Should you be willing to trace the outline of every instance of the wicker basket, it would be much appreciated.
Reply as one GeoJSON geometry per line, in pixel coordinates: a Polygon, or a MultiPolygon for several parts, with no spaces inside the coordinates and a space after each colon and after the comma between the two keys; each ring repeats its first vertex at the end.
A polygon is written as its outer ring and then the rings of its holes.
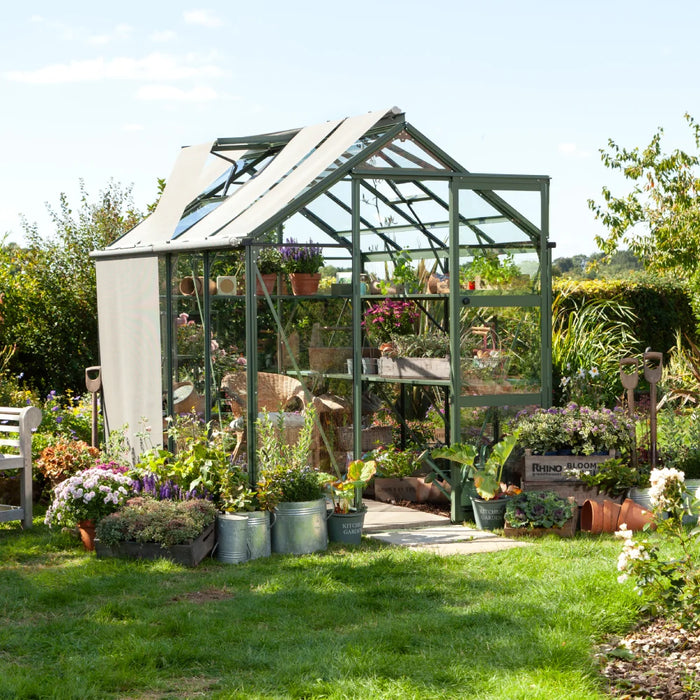
{"type": "MultiPolygon", "coordinates": [[[[367,428],[363,428],[361,432],[361,449],[363,452],[371,450],[375,448],[379,445],[387,445],[393,442],[392,428],[387,426],[372,426],[367,428]]],[[[350,451],[353,449],[353,434],[354,430],[352,426],[343,426],[336,429],[337,446],[339,450],[350,451]]]]}

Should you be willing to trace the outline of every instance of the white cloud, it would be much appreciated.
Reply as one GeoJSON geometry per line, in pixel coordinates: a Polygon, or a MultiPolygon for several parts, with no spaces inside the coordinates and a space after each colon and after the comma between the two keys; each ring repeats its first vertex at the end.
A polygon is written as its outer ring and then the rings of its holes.
{"type": "Polygon", "coordinates": [[[170,30],[162,30],[151,33],[150,38],[153,42],[161,43],[174,40],[177,36],[175,32],[170,30]]]}
{"type": "Polygon", "coordinates": [[[220,26],[223,24],[221,20],[213,14],[210,10],[202,9],[186,11],[182,14],[184,19],[187,24],[196,24],[212,28],[220,26]]]}
{"type": "Polygon", "coordinates": [[[70,62],[66,64],[53,64],[31,71],[11,71],[4,73],[7,79],[16,82],[35,84],[54,84],[88,82],[107,80],[124,80],[167,81],[191,78],[214,77],[223,75],[224,71],[216,65],[209,63],[198,65],[198,57],[189,54],[184,61],[180,58],[169,54],[153,53],[141,59],[119,57],[108,60],[101,58],[70,62]]]}
{"type": "Polygon", "coordinates": [[[566,157],[582,158],[589,158],[591,154],[589,151],[579,149],[576,143],[570,142],[563,142],[558,144],[558,149],[559,153],[566,157]]]}
{"type": "Polygon", "coordinates": [[[127,132],[134,132],[143,131],[145,127],[141,124],[124,124],[121,128],[122,131],[127,132]]]}
{"type": "Polygon", "coordinates": [[[95,45],[104,45],[116,40],[126,38],[132,34],[134,30],[132,26],[123,23],[116,26],[110,33],[92,36],[88,39],[88,43],[95,45]]]}
{"type": "Polygon", "coordinates": [[[140,88],[136,94],[136,98],[145,101],[163,101],[196,102],[211,101],[219,98],[218,93],[212,88],[204,86],[198,86],[187,90],[168,85],[147,85],[140,88]]]}

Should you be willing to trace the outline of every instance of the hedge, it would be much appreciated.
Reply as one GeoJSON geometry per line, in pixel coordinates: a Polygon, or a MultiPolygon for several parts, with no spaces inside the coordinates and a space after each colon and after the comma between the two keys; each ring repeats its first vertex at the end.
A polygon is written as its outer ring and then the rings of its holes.
{"type": "Polygon", "coordinates": [[[667,354],[675,344],[677,330],[680,330],[697,343],[698,339],[696,319],[693,310],[691,293],[686,284],[678,280],[641,273],[636,273],[625,279],[595,280],[575,280],[560,278],[553,280],[553,293],[565,292],[564,307],[596,299],[614,299],[631,308],[637,319],[633,326],[633,332],[639,343],[638,348],[630,348],[631,353],[643,351],[647,348],[667,354]]]}

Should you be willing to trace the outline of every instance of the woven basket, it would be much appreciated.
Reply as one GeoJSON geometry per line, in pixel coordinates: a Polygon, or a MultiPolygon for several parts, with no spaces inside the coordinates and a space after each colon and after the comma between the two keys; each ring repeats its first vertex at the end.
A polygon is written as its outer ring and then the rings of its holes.
{"type": "MultiPolygon", "coordinates": [[[[257,378],[257,404],[258,411],[265,410],[269,411],[302,410],[305,406],[305,396],[303,386],[299,380],[287,375],[260,372],[257,378]]],[[[226,374],[222,381],[222,387],[228,395],[232,413],[236,416],[242,416],[246,408],[247,389],[245,372],[226,374]]]]}

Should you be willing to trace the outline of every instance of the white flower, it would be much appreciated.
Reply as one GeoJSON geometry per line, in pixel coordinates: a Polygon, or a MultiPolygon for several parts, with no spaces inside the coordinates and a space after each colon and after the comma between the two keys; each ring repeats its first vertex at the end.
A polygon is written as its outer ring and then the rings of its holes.
{"type": "Polygon", "coordinates": [[[616,537],[621,538],[626,540],[630,540],[632,538],[633,532],[627,529],[627,523],[622,523],[619,530],[614,533],[616,537]]]}
{"type": "Polygon", "coordinates": [[[617,578],[618,583],[622,584],[626,582],[628,578],[628,574],[624,573],[621,573],[617,578]]]}
{"type": "Polygon", "coordinates": [[[599,376],[599,371],[597,367],[592,367],[589,371],[589,373],[590,377],[595,378],[598,376],[599,376]]]}

